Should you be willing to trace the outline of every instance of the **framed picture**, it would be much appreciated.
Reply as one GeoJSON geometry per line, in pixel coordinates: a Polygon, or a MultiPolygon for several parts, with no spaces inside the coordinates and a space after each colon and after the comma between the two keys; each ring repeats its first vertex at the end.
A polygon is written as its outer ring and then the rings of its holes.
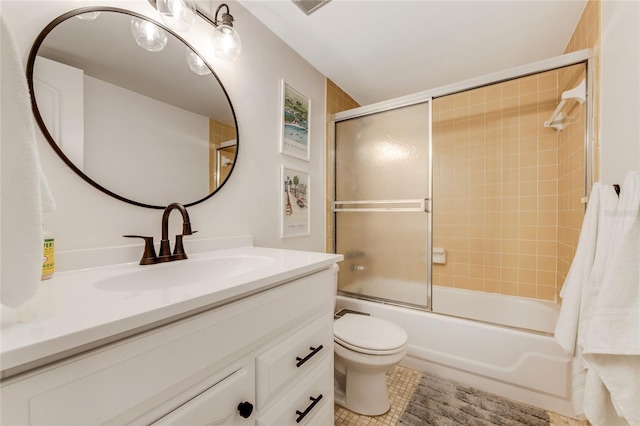
{"type": "Polygon", "coordinates": [[[304,236],[310,234],[310,176],[308,173],[282,166],[281,168],[281,238],[304,236]]]}
{"type": "Polygon", "coordinates": [[[281,135],[280,152],[304,160],[309,161],[310,157],[310,130],[309,126],[310,108],[310,100],[302,94],[290,86],[283,80],[281,82],[281,96],[282,100],[281,115],[281,135]]]}

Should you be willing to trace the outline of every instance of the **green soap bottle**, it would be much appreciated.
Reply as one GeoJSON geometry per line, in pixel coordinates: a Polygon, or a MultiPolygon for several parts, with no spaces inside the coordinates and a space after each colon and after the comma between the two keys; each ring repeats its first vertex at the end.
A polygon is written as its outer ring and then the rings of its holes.
{"type": "Polygon", "coordinates": [[[43,256],[42,271],[41,280],[45,280],[50,279],[53,275],[55,271],[55,240],[52,232],[47,231],[43,231],[43,256]]]}

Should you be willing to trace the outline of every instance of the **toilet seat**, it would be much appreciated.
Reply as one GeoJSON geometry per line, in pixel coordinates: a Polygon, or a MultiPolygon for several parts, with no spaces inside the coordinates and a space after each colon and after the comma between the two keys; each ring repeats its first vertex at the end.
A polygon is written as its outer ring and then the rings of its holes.
{"type": "Polygon", "coordinates": [[[353,314],[346,314],[334,322],[334,342],[344,347],[360,353],[374,355],[388,355],[398,353],[405,349],[408,338],[406,331],[401,327],[388,321],[378,318],[363,315],[353,314]]]}

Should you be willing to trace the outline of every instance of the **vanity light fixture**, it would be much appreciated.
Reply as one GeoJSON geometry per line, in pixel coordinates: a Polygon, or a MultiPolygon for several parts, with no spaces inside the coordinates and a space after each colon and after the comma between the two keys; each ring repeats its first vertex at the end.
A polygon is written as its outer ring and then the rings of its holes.
{"type": "Polygon", "coordinates": [[[221,59],[233,61],[237,59],[241,52],[241,40],[239,34],[233,27],[234,18],[230,13],[228,5],[223,3],[217,8],[214,21],[210,21],[215,28],[214,43],[214,53],[221,59]],[[226,12],[220,13],[223,7],[226,8],[226,12]],[[221,19],[217,19],[220,14],[221,19]]]}
{"type": "Polygon", "coordinates": [[[199,75],[207,75],[211,73],[211,71],[207,65],[191,48],[187,47],[186,50],[186,60],[191,70],[195,73],[199,75]]]}
{"type": "Polygon", "coordinates": [[[131,20],[131,30],[137,44],[148,51],[155,52],[161,51],[167,45],[167,36],[166,32],[156,25],[149,21],[133,17],[131,20]]]}
{"type": "Polygon", "coordinates": [[[169,27],[179,32],[185,32],[189,30],[195,21],[196,15],[196,8],[195,3],[191,0],[156,0],[156,8],[160,14],[162,21],[169,27]]]}
{"type": "Polygon", "coordinates": [[[214,38],[213,42],[215,55],[219,58],[224,60],[235,61],[241,52],[241,39],[238,33],[233,27],[233,23],[234,19],[227,4],[223,3],[216,9],[214,19],[210,18],[198,9],[193,0],[148,0],[159,12],[164,23],[169,27],[177,31],[184,32],[188,31],[195,20],[196,15],[202,18],[214,27],[214,38]]]}

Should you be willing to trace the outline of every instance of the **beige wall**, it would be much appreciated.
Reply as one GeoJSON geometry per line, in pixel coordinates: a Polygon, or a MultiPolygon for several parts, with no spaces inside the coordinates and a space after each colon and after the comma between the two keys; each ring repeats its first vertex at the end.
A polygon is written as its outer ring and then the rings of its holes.
{"type": "MultiPolygon", "coordinates": [[[[235,0],[230,0],[229,6],[235,19],[234,25],[243,37],[243,54],[233,63],[217,60],[210,48],[213,27],[199,18],[191,30],[180,35],[207,59],[224,85],[237,117],[239,138],[238,161],[224,188],[209,199],[189,208],[191,222],[198,231],[190,240],[243,235],[253,235],[256,246],[315,251],[322,251],[325,247],[324,175],[325,171],[325,111],[326,77],[296,53],[235,0]],[[296,168],[303,167],[313,177],[310,192],[315,197],[310,206],[310,235],[297,238],[280,239],[280,164],[296,168]],[[311,159],[303,163],[279,152],[280,129],[277,124],[280,108],[282,79],[311,99],[310,127],[311,159]]],[[[56,250],[61,251],[90,249],[128,245],[132,242],[122,237],[123,234],[159,235],[162,212],[155,209],[147,209],[125,203],[96,190],[74,174],[57,156],[41,134],[37,132],[40,160],[57,204],[57,212],[45,218],[44,226],[56,235],[56,250]]],[[[15,37],[21,57],[26,58],[32,43],[44,27],[56,17],[78,7],[77,2],[51,0],[39,1],[21,1],[1,0],[2,15],[15,37]]],[[[155,20],[158,14],[148,1],[84,0],[82,6],[109,6],[128,9],[155,20]]],[[[212,17],[216,5],[203,2],[203,11],[212,17]]],[[[179,233],[179,224],[174,228],[170,223],[170,234],[179,233]]]]}
{"type": "Polygon", "coordinates": [[[600,95],[599,136],[601,141],[600,148],[600,171],[599,180],[606,184],[623,184],[629,172],[640,170],[640,123],[638,119],[640,115],[640,46],[640,1],[603,1],[601,5],[600,72],[600,95]]]}

